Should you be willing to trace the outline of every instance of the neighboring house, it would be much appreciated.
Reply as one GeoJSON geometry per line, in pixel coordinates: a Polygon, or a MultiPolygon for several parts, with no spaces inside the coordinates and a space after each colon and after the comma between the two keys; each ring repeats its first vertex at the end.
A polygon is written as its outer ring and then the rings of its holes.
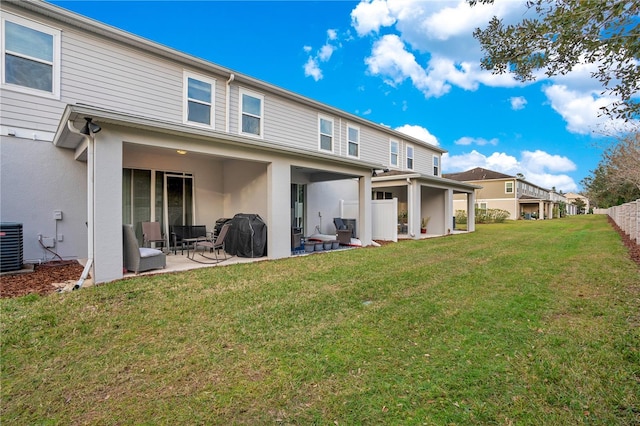
{"type": "MultiPolygon", "coordinates": [[[[482,168],[475,168],[464,172],[445,174],[447,178],[459,181],[482,186],[475,194],[476,205],[477,209],[500,209],[510,212],[509,219],[514,220],[522,218],[550,219],[559,216],[559,206],[566,201],[563,195],[553,190],[549,190],[527,181],[523,177],[513,176],[482,168]]],[[[462,200],[455,199],[454,204],[454,210],[469,210],[462,200]]]]}
{"type": "Polygon", "coordinates": [[[123,277],[122,224],[158,220],[166,233],[171,225],[200,224],[212,229],[218,219],[241,213],[258,213],[267,224],[267,251],[269,259],[291,256],[291,233],[294,228],[306,234],[336,232],[331,218],[341,216],[356,219],[358,238],[367,246],[382,228],[396,228],[396,220],[382,217],[372,196],[381,187],[399,186],[404,194],[395,202],[406,203],[413,229],[417,229],[422,215],[431,214],[433,230],[443,235],[452,227],[453,193],[463,194],[472,207],[475,187],[440,177],[441,149],[359,117],[239,73],[152,42],[45,2],[6,0],[0,3],[2,43],[0,131],[1,149],[1,221],[23,223],[24,262],[44,261],[54,252],[62,258],[91,258],[95,282],[105,282],[123,277]],[[397,171],[405,183],[387,181],[382,177],[372,184],[372,175],[387,168],[397,171]]]}
{"type": "Polygon", "coordinates": [[[573,214],[588,214],[591,210],[590,202],[588,198],[582,195],[575,193],[570,192],[565,194],[566,199],[568,204],[572,207],[573,214]],[[584,205],[583,211],[579,212],[577,210],[576,200],[581,200],[584,205]]]}

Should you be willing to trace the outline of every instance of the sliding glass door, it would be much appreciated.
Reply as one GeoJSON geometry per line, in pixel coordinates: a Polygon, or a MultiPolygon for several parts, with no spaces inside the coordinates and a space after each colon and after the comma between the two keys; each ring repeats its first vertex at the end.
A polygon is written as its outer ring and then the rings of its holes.
{"type": "Polygon", "coordinates": [[[164,174],[165,182],[164,186],[165,190],[165,198],[166,202],[164,203],[165,215],[168,219],[166,224],[167,232],[169,227],[175,225],[194,225],[194,217],[193,176],[186,174],[168,174],[164,174]]]}
{"type": "Polygon", "coordinates": [[[194,221],[194,188],[192,175],[151,170],[123,169],[123,186],[122,190],[123,204],[123,222],[133,224],[138,238],[142,240],[141,222],[148,221],[159,221],[164,232],[168,235],[170,225],[191,225],[194,221]]]}

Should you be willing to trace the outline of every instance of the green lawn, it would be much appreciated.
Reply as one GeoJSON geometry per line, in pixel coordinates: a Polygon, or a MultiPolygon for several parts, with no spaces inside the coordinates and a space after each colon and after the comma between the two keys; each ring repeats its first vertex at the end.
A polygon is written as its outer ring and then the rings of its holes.
{"type": "Polygon", "coordinates": [[[272,424],[369,425],[375,424],[620,425],[640,424],[640,273],[604,216],[582,216],[550,221],[524,221],[479,226],[475,233],[384,246],[125,280],[61,295],[1,300],[1,424],[272,424]]]}

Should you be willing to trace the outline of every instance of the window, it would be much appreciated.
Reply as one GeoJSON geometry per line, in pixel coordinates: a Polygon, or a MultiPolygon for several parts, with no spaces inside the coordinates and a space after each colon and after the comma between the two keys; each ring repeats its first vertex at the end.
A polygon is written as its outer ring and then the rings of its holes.
{"type": "Polygon", "coordinates": [[[333,120],[328,118],[319,117],[319,149],[333,152],[333,120]]]}
{"type": "Polygon", "coordinates": [[[505,193],[513,193],[514,188],[513,187],[513,182],[505,182],[505,193]]]}
{"type": "Polygon", "coordinates": [[[406,150],[406,166],[408,170],[413,170],[414,166],[414,150],[413,146],[409,145],[407,145],[406,150]]]}
{"type": "Polygon", "coordinates": [[[476,209],[481,210],[487,210],[487,204],[486,202],[476,203],[476,209]]]}
{"type": "Polygon", "coordinates": [[[391,192],[375,191],[373,193],[373,199],[376,200],[390,200],[393,198],[393,194],[391,192]]]}
{"type": "Polygon", "coordinates": [[[215,90],[215,80],[193,74],[185,73],[185,80],[184,84],[185,90],[185,113],[185,122],[198,124],[210,127],[214,127],[214,107],[213,102],[215,90]]]}
{"type": "Polygon", "coordinates": [[[439,157],[437,156],[433,156],[433,172],[434,176],[439,176],[439,157]]]}
{"type": "Polygon", "coordinates": [[[391,139],[390,144],[390,166],[393,167],[399,167],[399,142],[391,139]]]}
{"type": "Polygon", "coordinates": [[[240,88],[240,115],[241,119],[240,126],[240,133],[246,135],[263,137],[263,96],[240,88]]]}
{"type": "Polygon", "coordinates": [[[348,139],[348,155],[354,157],[359,157],[359,134],[360,136],[359,128],[350,126],[347,127],[348,139]]]}
{"type": "Polygon", "coordinates": [[[60,31],[24,19],[11,17],[11,21],[6,18],[2,19],[2,86],[24,92],[59,98],[60,84],[59,80],[60,60],[60,31]]]}

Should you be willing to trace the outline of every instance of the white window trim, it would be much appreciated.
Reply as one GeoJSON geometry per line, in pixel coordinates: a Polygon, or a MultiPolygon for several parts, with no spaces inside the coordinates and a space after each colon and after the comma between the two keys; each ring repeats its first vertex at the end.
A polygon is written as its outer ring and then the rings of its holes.
{"type": "MultiPolygon", "coordinates": [[[[216,83],[216,79],[211,78],[185,70],[183,73],[183,123],[191,125],[211,129],[215,129],[215,105],[216,83]],[[211,85],[210,124],[200,123],[202,122],[189,121],[188,116],[188,104],[189,100],[188,93],[188,79],[190,78],[207,83],[211,85]]],[[[202,103],[201,101],[194,100],[195,102],[202,103]]]]}
{"type": "Polygon", "coordinates": [[[512,181],[506,181],[505,184],[505,194],[513,194],[514,192],[514,186],[512,181]],[[508,184],[511,184],[511,191],[508,191],[508,184]]]}
{"type": "Polygon", "coordinates": [[[406,157],[406,162],[405,162],[407,171],[408,170],[415,170],[415,149],[413,145],[411,145],[407,144],[405,149],[406,157]],[[412,167],[409,167],[409,159],[411,159],[412,165],[412,167]],[[413,154],[410,157],[409,153],[409,150],[411,150],[413,154]]]}
{"type": "MultiPolygon", "coordinates": [[[[238,103],[238,133],[242,135],[251,137],[255,138],[264,139],[264,95],[241,87],[239,88],[238,103]],[[260,100],[260,116],[258,117],[260,120],[259,135],[252,133],[247,133],[242,131],[242,118],[244,113],[243,110],[242,98],[245,94],[252,97],[256,98],[260,100]]],[[[250,114],[246,114],[253,117],[257,117],[257,116],[250,114]]]]}
{"type": "MultiPolygon", "coordinates": [[[[0,48],[1,50],[0,69],[1,77],[0,82],[3,89],[30,94],[38,96],[56,99],[60,99],[61,75],[60,76],[61,62],[61,30],[57,29],[29,20],[10,14],[4,13],[1,20],[0,27],[0,38],[2,42],[0,48]],[[5,59],[6,57],[5,43],[6,39],[5,34],[5,21],[9,21],[14,23],[52,36],[53,49],[52,74],[52,92],[45,91],[14,84],[5,83],[6,79],[5,59]]],[[[50,63],[40,60],[36,60],[41,63],[50,63]]]]}
{"type": "Polygon", "coordinates": [[[400,166],[400,143],[398,140],[390,139],[389,144],[389,166],[392,168],[399,168],[400,166]],[[394,143],[397,145],[397,149],[396,156],[397,156],[395,165],[393,162],[392,159],[393,152],[392,151],[392,147],[394,143]]]}
{"type": "Polygon", "coordinates": [[[347,127],[347,148],[346,153],[348,157],[356,158],[360,158],[360,138],[361,132],[360,127],[354,125],[348,124],[347,127]],[[357,155],[355,156],[350,154],[349,151],[350,143],[352,142],[349,137],[349,129],[353,129],[357,131],[357,141],[353,141],[357,146],[357,155]]]}
{"type": "Polygon", "coordinates": [[[434,155],[433,158],[433,164],[434,172],[434,176],[440,176],[441,172],[440,157],[436,155],[434,155]],[[437,167],[437,171],[436,173],[436,169],[437,167]],[[437,161],[437,165],[436,163],[437,161]]]}
{"type": "Polygon", "coordinates": [[[335,122],[333,118],[328,116],[318,115],[318,149],[321,151],[334,153],[336,145],[335,134],[335,122]],[[321,142],[321,121],[323,120],[330,121],[332,125],[332,130],[331,139],[332,143],[331,150],[323,149],[321,142]]]}

